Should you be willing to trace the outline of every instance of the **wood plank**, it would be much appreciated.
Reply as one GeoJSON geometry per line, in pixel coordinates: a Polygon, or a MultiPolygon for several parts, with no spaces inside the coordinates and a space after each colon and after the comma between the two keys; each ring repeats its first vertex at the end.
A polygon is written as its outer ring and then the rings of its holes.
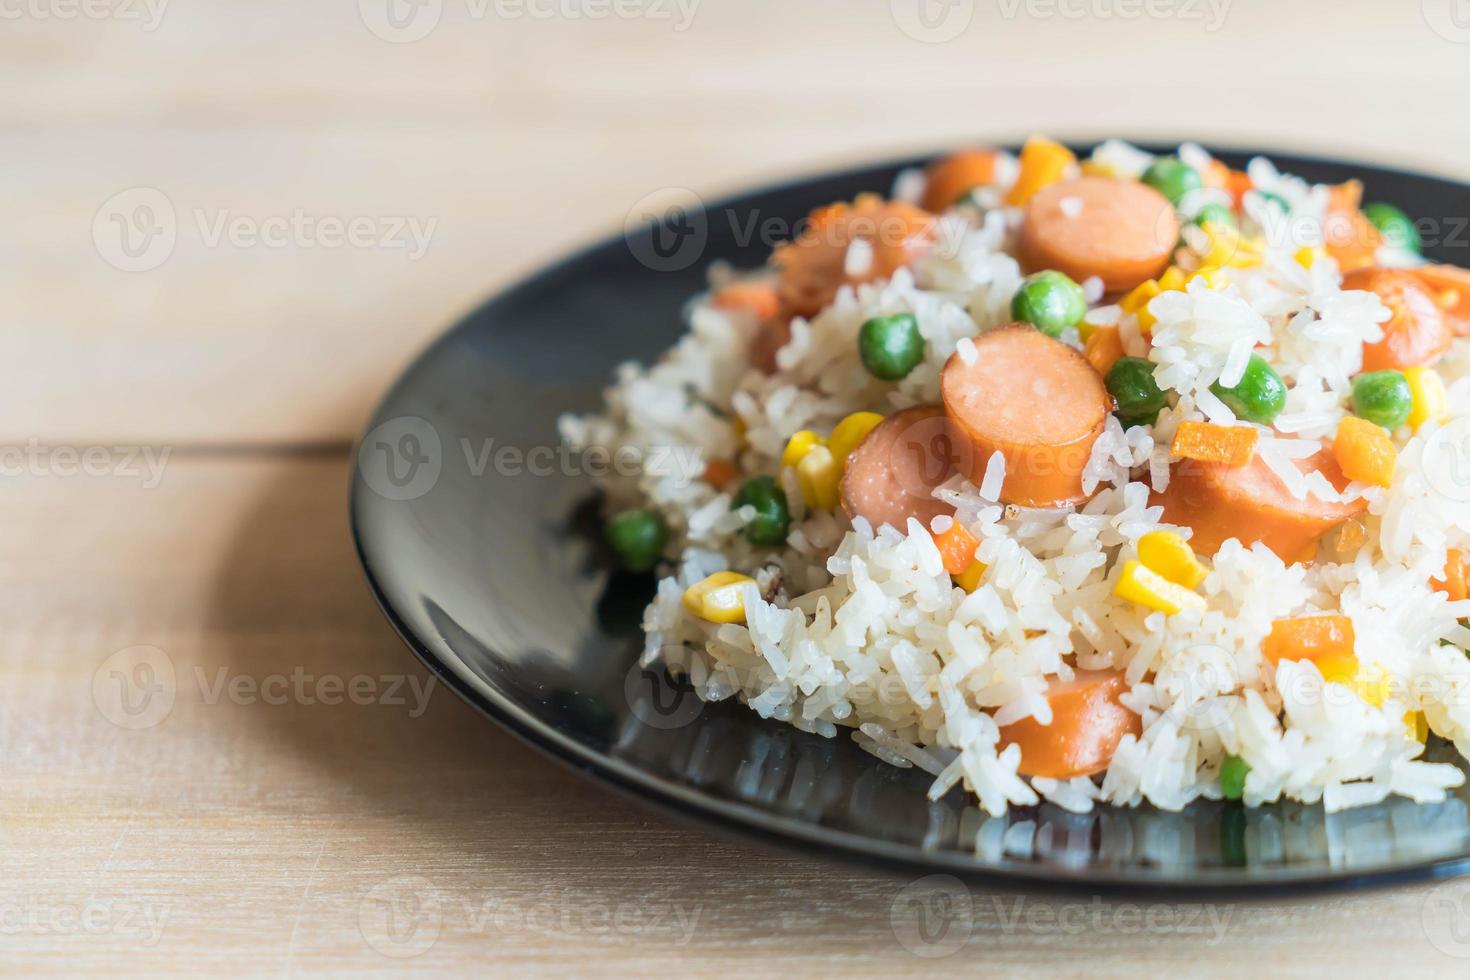
{"type": "Polygon", "coordinates": [[[210,972],[290,975],[404,969],[440,976],[482,969],[539,975],[590,970],[635,977],[675,969],[701,975],[788,976],[797,971],[914,977],[952,968],[1031,976],[1038,965],[1105,978],[1181,968],[1195,975],[1238,975],[1267,955],[1279,975],[1306,975],[1350,949],[1358,969],[1441,970],[1455,963],[1428,942],[1422,923],[1435,893],[1421,888],[1312,901],[1201,905],[1011,895],[970,887],[962,910],[929,959],[913,953],[912,882],[714,836],[614,796],[520,746],[442,689],[429,692],[426,710],[377,701],[328,705],[292,694],[282,705],[260,702],[274,676],[356,677],[428,680],[374,608],[352,559],[341,505],[346,459],[329,456],[174,458],[151,490],[129,479],[32,477],[0,481],[0,604],[7,628],[0,635],[0,729],[5,747],[6,792],[0,804],[0,954],[8,970],[149,975],[210,972]],[[165,717],[118,715],[109,657],[140,644],[160,649],[174,668],[176,697],[165,717]]]}

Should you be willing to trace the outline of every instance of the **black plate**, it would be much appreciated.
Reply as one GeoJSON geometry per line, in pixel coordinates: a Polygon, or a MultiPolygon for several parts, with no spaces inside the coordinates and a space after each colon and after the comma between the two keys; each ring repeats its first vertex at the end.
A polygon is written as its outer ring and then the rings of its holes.
{"type": "MultiPolygon", "coordinates": [[[[927,775],[884,765],[844,737],[829,740],[764,721],[738,703],[704,704],[660,674],[636,668],[639,615],[653,580],[612,573],[600,543],[596,504],[583,461],[562,455],[555,425],[559,413],[595,411],[617,363],[654,358],[682,334],[681,307],[701,287],[710,260],[756,267],[768,256],[770,240],[817,205],[889,188],[905,160],[764,189],[644,226],[573,256],[487,302],[424,353],[386,397],[360,447],[352,492],[352,522],[363,566],[383,610],[415,653],[461,696],[521,738],[606,784],[706,822],[805,850],[871,861],[916,874],[940,871],[996,882],[1090,890],[1238,891],[1406,881],[1470,871],[1470,790],[1440,805],[1418,806],[1404,799],[1329,816],[1316,806],[1287,804],[1256,809],[1202,802],[1181,813],[1106,808],[1080,817],[1047,805],[986,819],[956,791],[935,804],[926,799],[927,775]]],[[[1387,200],[1434,224],[1426,236],[1430,256],[1465,264],[1470,188],[1455,182],[1380,168],[1270,154],[1283,169],[1320,182],[1363,178],[1369,200],[1387,200]]],[[[1223,160],[1239,167],[1246,155],[1222,152],[1223,160]]]]}

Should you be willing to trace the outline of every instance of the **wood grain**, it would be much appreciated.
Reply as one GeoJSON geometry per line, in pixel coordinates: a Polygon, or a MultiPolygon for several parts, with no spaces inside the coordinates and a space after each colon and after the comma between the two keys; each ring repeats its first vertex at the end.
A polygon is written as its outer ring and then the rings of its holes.
{"type": "Polygon", "coordinates": [[[0,486],[6,514],[0,588],[7,627],[0,639],[0,717],[8,792],[0,806],[0,963],[21,975],[65,965],[68,972],[296,974],[363,971],[566,973],[585,968],[638,977],[666,969],[772,977],[802,970],[893,976],[972,968],[1023,975],[1042,963],[1062,972],[1128,977],[1138,966],[1236,976],[1266,954],[1282,975],[1307,974],[1351,948],[1355,967],[1452,969],[1423,931],[1424,888],[1320,900],[1241,905],[1037,897],[972,889],[944,958],[921,958],[903,944],[908,881],[713,836],[610,794],[514,742],[442,689],[422,688],[429,681],[379,616],[354,567],[341,506],[346,459],[331,455],[274,459],[193,457],[171,460],[159,485],[146,490],[120,477],[18,479],[0,486]],[[122,728],[107,674],[117,650],[153,646],[174,669],[172,710],[146,728],[122,728]],[[323,679],[362,677],[377,685],[363,703],[322,704],[323,679]],[[271,679],[301,673],[307,685],[273,705],[271,679]]]}
{"type": "Polygon", "coordinates": [[[377,3],[196,0],[164,4],[157,24],[124,16],[147,8],[118,0],[99,17],[64,18],[65,0],[6,5],[0,48],[0,360],[0,448],[41,460],[0,480],[0,660],[5,789],[0,806],[0,971],[118,974],[514,973],[931,975],[938,970],[1126,976],[1157,973],[1314,975],[1325,962],[1346,971],[1451,972],[1461,962],[1429,940],[1445,892],[1421,887],[1336,899],[1202,907],[967,892],[952,956],[928,960],[903,944],[909,882],[707,835],[604,792],[516,744],[441,689],[431,688],[369,600],[346,538],[346,449],[379,393],[415,350],[487,293],[575,245],[617,230],[638,198],[669,185],[711,194],[827,166],[1042,129],[1063,136],[1181,137],[1345,154],[1467,176],[1467,46],[1436,32],[1418,3],[1227,3],[1219,23],[1168,13],[1125,18],[1104,2],[1075,19],[1038,0],[971,4],[967,29],[945,44],[905,35],[893,4],[703,0],[684,29],[659,18],[509,17],[477,0],[443,0],[440,24],[417,43],[388,43],[365,26],[377,3]],[[176,220],[176,244],[154,268],[125,272],[107,241],[109,200],[142,187],[162,193],[176,220]],[[337,248],[297,231],[281,246],[212,235],[238,218],[247,232],[296,215],[312,223],[365,218],[381,234],[398,218],[433,228],[422,256],[380,240],[337,248]],[[173,701],[121,702],[119,678],[153,684],[170,668],[173,701]],[[323,704],[354,682],[369,696],[323,704]]]}

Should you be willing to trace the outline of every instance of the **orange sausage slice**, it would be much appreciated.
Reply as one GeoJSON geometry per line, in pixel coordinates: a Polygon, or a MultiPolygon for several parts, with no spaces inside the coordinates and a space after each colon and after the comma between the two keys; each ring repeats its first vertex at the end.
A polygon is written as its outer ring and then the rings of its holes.
{"type": "Polygon", "coordinates": [[[978,485],[994,452],[1000,451],[1006,463],[1001,501],[1031,507],[1059,506],[1083,501],[1082,474],[1112,403],[1100,376],[1079,352],[1025,324],[1012,324],[975,337],[976,358],[969,364],[957,353],[948,360],[940,377],[944,408],[969,443],[967,475],[978,485]]]}
{"type": "Polygon", "coordinates": [[[778,314],[777,316],[761,323],[750,345],[750,357],[753,364],[766,374],[774,373],[777,368],[776,353],[791,340],[790,315],[778,314]]]}
{"type": "Polygon", "coordinates": [[[865,517],[875,529],[887,524],[906,533],[908,517],[917,518],[927,529],[935,516],[953,514],[955,508],[933,497],[932,491],[955,474],[955,461],[962,444],[941,407],[921,406],[897,413],[875,427],[848,456],[840,490],[843,508],[850,517],[865,517]]]}
{"type": "Polygon", "coordinates": [[[830,303],[840,286],[888,278],[899,268],[909,264],[932,248],[936,240],[936,217],[908,203],[884,201],[875,195],[862,195],[852,204],[839,203],[815,211],[803,232],[792,242],[777,248],[772,260],[780,271],[779,294],[786,307],[796,315],[811,316],[830,303]],[[860,239],[872,248],[871,260],[864,271],[851,273],[846,270],[849,247],[860,239]]]}
{"type": "Polygon", "coordinates": [[[1031,717],[1000,728],[1001,745],[1018,744],[1023,755],[1017,771],[1026,776],[1066,779],[1096,774],[1106,769],[1125,734],[1141,735],[1141,718],[1118,702],[1119,696],[1128,690],[1122,671],[1077,671],[1072,681],[1053,680],[1046,694],[1054,718],[1050,725],[1042,725],[1031,717]]]}
{"type": "MultiPolygon", "coordinates": [[[[1319,539],[1328,531],[1365,510],[1366,502],[1329,503],[1312,496],[1296,499],[1257,454],[1245,467],[1185,460],[1172,467],[1170,483],[1163,494],[1154,494],[1151,503],[1164,506],[1163,521],[1194,529],[1190,544],[1203,556],[1213,556],[1227,538],[1235,537],[1248,547],[1260,540],[1286,562],[1308,561],[1314,556],[1319,539]]],[[[1296,464],[1303,473],[1318,471],[1339,491],[1347,483],[1329,447],[1296,464]]]]}
{"type": "Polygon", "coordinates": [[[1470,270],[1450,265],[1427,265],[1408,270],[1429,293],[1446,315],[1448,324],[1457,336],[1470,335],[1470,270]]]}
{"type": "Polygon", "coordinates": [[[1157,191],[1139,182],[1094,176],[1086,176],[1051,185],[1037,192],[1026,207],[1019,245],[1021,264],[1030,272],[1056,268],[1078,282],[1097,275],[1108,292],[1126,291],[1164,272],[1181,232],[1177,215],[1169,201],[1157,191]]]}
{"type": "Polygon", "coordinates": [[[940,213],[955,205],[961,197],[978,187],[993,184],[996,176],[997,153],[993,150],[971,149],[956,152],[931,165],[926,172],[927,181],[921,205],[928,211],[940,213]]]}
{"type": "Polygon", "coordinates": [[[1382,325],[1383,339],[1363,347],[1363,371],[1430,366],[1448,350],[1454,335],[1440,306],[1411,271],[1373,267],[1358,269],[1343,276],[1343,289],[1372,291],[1377,294],[1392,316],[1382,325]]]}

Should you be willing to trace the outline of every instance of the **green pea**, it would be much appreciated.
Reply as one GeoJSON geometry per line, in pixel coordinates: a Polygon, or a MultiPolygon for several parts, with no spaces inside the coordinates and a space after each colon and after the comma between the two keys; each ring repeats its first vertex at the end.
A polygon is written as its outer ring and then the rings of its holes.
{"type": "Polygon", "coordinates": [[[1234,213],[1227,205],[1219,202],[1210,202],[1201,207],[1193,220],[1193,224],[1203,227],[1210,225],[1214,225],[1232,228],[1236,227],[1237,223],[1234,213]]]}
{"type": "Polygon", "coordinates": [[[1284,408],[1287,394],[1285,385],[1279,374],[1259,355],[1252,354],[1242,377],[1236,385],[1227,389],[1217,382],[1210,389],[1238,418],[1268,426],[1284,408]]]}
{"type": "Polygon", "coordinates": [[[1405,212],[1393,205],[1379,202],[1366,204],[1363,209],[1364,215],[1373,226],[1378,229],[1391,244],[1418,254],[1422,254],[1422,242],[1418,231],[1414,223],[1405,212]]]}
{"type": "Polygon", "coordinates": [[[1162,157],[1154,160],[1144,172],[1141,178],[1143,183],[1157,190],[1177,207],[1188,193],[1197,191],[1202,187],[1203,181],[1198,171],[1174,157],[1162,157]]]}
{"type": "Polygon", "coordinates": [[[870,318],[862,325],[859,335],[859,351],[862,362],[870,374],[882,380],[896,381],[905,377],[922,361],[924,354],[924,342],[915,317],[910,312],[870,318]]]}
{"type": "Polygon", "coordinates": [[[745,535],[752,544],[767,546],[779,545],[785,542],[789,530],[790,518],[786,494],[771,476],[757,476],[745,481],[733,500],[732,509],[749,505],[755,508],[756,516],[745,528],[745,535]]]}
{"type": "Polygon", "coordinates": [[[643,572],[652,569],[659,559],[668,541],[668,528],[660,514],[651,510],[629,510],[616,515],[608,524],[605,531],[607,541],[624,566],[632,571],[643,572]]]}
{"type": "Polygon", "coordinates": [[[1153,377],[1153,364],[1143,358],[1131,357],[1121,357],[1109,370],[1105,378],[1105,386],[1117,405],[1115,415],[1126,428],[1144,424],[1153,424],[1167,403],[1166,398],[1153,377]]]}
{"type": "Polygon", "coordinates": [[[1011,314],[1015,320],[1031,324],[1050,337],[1058,337],[1064,329],[1078,324],[1087,313],[1087,302],[1082,288],[1065,274],[1053,269],[1034,274],[1024,280],[1012,299],[1011,314]]]}
{"type": "Polygon", "coordinates": [[[1219,778],[1223,797],[1230,800],[1240,800],[1243,796],[1246,777],[1250,770],[1250,766],[1242,757],[1234,755],[1228,755],[1220,767],[1219,778]]]}
{"type": "Polygon", "coordinates": [[[1398,370],[1382,370],[1360,374],[1354,378],[1352,384],[1352,404],[1354,413],[1360,417],[1392,431],[1407,422],[1412,406],[1412,394],[1406,376],[1398,370]]]}

